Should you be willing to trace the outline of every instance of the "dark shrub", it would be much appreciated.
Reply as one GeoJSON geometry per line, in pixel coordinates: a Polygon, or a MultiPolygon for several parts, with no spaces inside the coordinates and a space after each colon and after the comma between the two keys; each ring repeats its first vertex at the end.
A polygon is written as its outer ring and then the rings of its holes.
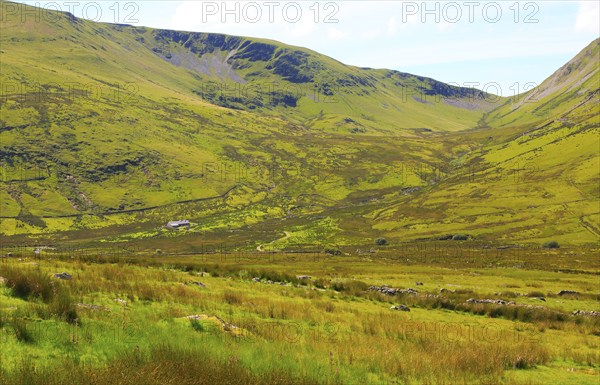
{"type": "Polygon", "coordinates": [[[548,248],[553,249],[560,248],[560,246],[558,242],[556,241],[550,241],[543,244],[543,246],[544,248],[548,248]]]}
{"type": "Polygon", "coordinates": [[[468,238],[468,236],[463,234],[455,234],[457,235],[453,235],[452,240],[467,240],[468,238]]]}
{"type": "Polygon", "coordinates": [[[327,249],[326,247],[324,251],[326,254],[333,255],[337,256],[342,254],[341,250],[337,248],[332,247],[328,247],[327,249]]]}
{"type": "Polygon", "coordinates": [[[73,324],[77,321],[78,317],[75,305],[69,293],[64,290],[60,290],[52,299],[48,306],[50,313],[67,322],[73,324]]]}
{"type": "Polygon", "coordinates": [[[379,238],[375,239],[375,244],[381,246],[383,246],[387,245],[387,240],[384,238],[379,238]]]}
{"type": "Polygon", "coordinates": [[[0,274],[6,278],[6,285],[11,289],[14,296],[25,299],[32,298],[40,298],[45,302],[49,302],[56,292],[54,285],[56,285],[49,276],[44,274],[40,271],[35,269],[29,268],[18,269],[13,267],[6,266],[0,269],[0,274]]]}

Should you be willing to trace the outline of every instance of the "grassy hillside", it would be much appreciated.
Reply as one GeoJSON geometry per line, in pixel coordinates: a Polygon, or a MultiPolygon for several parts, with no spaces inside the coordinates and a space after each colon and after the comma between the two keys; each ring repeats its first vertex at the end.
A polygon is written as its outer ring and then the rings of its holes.
{"type": "Polygon", "coordinates": [[[499,107],[487,114],[485,121],[492,127],[528,126],[541,125],[566,116],[583,115],[593,113],[598,113],[597,107],[598,95],[600,87],[600,74],[598,70],[598,63],[600,56],[600,39],[596,39],[571,60],[563,66],[538,86],[527,92],[508,99],[499,107]]]}
{"type": "Polygon", "coordinates": [[[489,95],[401,72],[351,67],[307,49],[259,39],[94,23],[57,12],[56,17],[23,22],[17,16],[2,19],[2,42],[0,121],[0,232],[14,241],[33,236],[40,241],[62,239],[144,242],[144,247],[194,250],[208,239],[251,243],[251,247],[282,248],[370,243],[381,235],[391,242],[461,233],[479,239],[506,242],[543,242],[552,238],[568,243],[596,242],[600,233],[598,223],[598,41],[594,43],[520,102],[500,98],[498,109],[489,95]],[[190,231],[172,232],[162,227],[169,219],[188,218],[194,223],[190,231]]]}

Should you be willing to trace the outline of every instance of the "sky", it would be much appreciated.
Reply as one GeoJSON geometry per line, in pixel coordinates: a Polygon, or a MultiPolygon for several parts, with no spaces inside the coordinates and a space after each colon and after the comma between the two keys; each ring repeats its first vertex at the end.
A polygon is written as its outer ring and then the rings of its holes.
{"type": "Polygon", "coordinates": [[[491,93],[509,96],[526,91],[538,85],[600,35],[600,0],[542,1],[395,1],[274,1],[146,1],[20,1],[47,9],[69,11],[77,17],[98,21],[170,29],[204,32],[212,32],[272,39],[288,44],[310,48],[347,64],[375,68],[386,68],[428,77],[457,85],[479,88],[491,93]]]}

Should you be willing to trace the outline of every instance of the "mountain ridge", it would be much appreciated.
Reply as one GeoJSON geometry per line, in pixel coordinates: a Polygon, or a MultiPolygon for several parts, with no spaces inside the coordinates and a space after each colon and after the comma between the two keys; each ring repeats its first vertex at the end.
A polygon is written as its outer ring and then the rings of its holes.
{"type": "Polygon", "coordinates": [[[449,233],[465,233],[479,239],[544,240],[551,238],[582,243],[594,241],[593,229],[600,215],[591,203],[598,196],[595,147],[598,127],[597,94],[572,111],[597,79],[597,69],[582,80],[579,68],[593,69],[598,60],[594,43],[569,63],[581,63],[554,80],[560,86],[536,102],[516,104],[511,98],[500,98],[497,106],[476,90],[450,86],[432,79],[390,70],[352,67],[313,51],[267,40],[96,23],[60,14],[53,23],[2,19],[2,98],[0,102],[0,159],[2,163],[0,185],[0,233],[13,237],[61,237],[135,239],[174,237],[158,229],[167,219],[184,216],[197,224],[189,234],[263,234],[262,244],[277,240],[280,228],[292,234],[284,244],[357,243],[380,234],[394,241],[434,237],[449,233]],[[561,156],[554,155],[560,143],[561,156]]]}

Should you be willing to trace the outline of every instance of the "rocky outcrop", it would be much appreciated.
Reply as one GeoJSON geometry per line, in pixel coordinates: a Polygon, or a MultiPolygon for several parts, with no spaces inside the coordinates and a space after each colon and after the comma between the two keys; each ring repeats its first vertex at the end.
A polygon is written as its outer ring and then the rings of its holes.
{"type": "Polygon", "coordinates": [[[377,291],[383,294],[392,296],[395,295],[407,295],[405,294],[415,295],[419,292],[411,288],[403,289],[393,288],[386,286],[388,285],[384,285],[382,286],[371,286],[367,289],[370,291],[377,291]]]}
{"type": "Polygon", "coordinates": [[[572,312],[572,315],[577,316],[585,316],[600,317],[600,311],[588,311],[580,310],[576,310],[572,312]]]}
{"type": "Polygon", "coordinates": [[[468,303],[488,304],[507,305],[515,305],[515,302],[511,301],[507,301],[500,299],[477,299],[471,298],[466,301],[468,303]]]}

